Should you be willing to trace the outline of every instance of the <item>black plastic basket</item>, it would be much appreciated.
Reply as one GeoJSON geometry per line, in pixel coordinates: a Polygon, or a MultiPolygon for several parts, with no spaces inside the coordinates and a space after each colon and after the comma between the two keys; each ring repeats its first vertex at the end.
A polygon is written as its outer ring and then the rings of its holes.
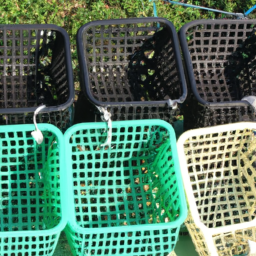
{"type": "Polygon", "coordinates": [[[33,123],[33,113],[37,107],[43,104],[47,106],[38,114],[38,121],[53,124],[63,130],[69,127],[73,121],[73,105],[74,95],[73,76],[71,62],[69,38],[65,30],[55,25],[0,25],[0,124],[10,124],[33,123]]]}
{"type": "MultiPolygon", "coordinates": [[[[172,23],[165,19],[161,18],[135,18],[131,19],[126,19],[95,21],[82,26],[77,33],[77,41],[81,80],[81,87],[85,95],[80,97],[80,101],[84,102],[84,106],[89,107],[85,100],[86,96],[93,105],[105,107],[110,111],[112,120],[125,120],[158,118],[172,123],[179,112],[179,105],[185,100],[187,93],[177,34],[172,23]]],[[[95,121],[99,120],[100,114],[95,107],[94,112],[95,121]]],[[[82,112],[85,118],[89,111],[88,109],[82,112]]]]}
{"type": "Polygon", "coordinates": [[[250,103],[242,99],[247,96],[256,96],[256,20],[197,20],[189,23],[183,26],[179,33],[181,45],[185,60],[189,83],[192,90],[189,89],[189,94],[184,109],[184,123],[185,129],[189,129],[243,121],[256,121],[255,109],[250,103]]]}

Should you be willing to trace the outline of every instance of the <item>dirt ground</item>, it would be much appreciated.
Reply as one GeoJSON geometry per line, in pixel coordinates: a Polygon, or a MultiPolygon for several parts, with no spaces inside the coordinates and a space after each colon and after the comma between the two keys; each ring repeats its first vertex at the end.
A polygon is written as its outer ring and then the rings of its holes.
{"type": "Polygon", "coordinates": [[[71,250],[67,240],[66,236],[64,232],[62,232],[59,239],[57,246],[53,255],[54,256],[72,256],[71,250]]]}

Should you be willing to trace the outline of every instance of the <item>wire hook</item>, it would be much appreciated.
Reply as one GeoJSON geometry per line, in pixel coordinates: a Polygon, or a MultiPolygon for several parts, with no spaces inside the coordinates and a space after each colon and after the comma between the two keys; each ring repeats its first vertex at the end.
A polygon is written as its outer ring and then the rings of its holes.
{"type": "Polygon", "coordinates": [[[36,117],[39,112],[44,108],[47,106],[43,105],[39,107],[35,110],[33,118],[33,121],[35,126],[35,130],[31,132],[32,137],[35,139],[38,144],[41,144],[42,143],[44,138],[42,133],[38,128],[36,121],[36,117]]]}
{"type": "Polygon", "coordinates": [[[102,121],[104,121],[108,123],[108,131],[107,138],[105,142],[106,143],[104,143],[99,146],[103,147],[108,146],[109,148],[111,147],[112,133],[112,128],[111,113],[107,111],[107,109],[102,107],[96,106],[102,115],[101,116],[102,121]]]}

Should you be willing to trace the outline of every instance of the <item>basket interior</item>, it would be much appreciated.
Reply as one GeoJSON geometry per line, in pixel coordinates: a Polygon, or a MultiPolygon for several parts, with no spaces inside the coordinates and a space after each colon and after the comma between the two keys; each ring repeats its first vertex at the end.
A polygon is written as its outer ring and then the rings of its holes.
{"type": "Polygon", "coordinates": [[[40,230],[51,229],[59,224],[61,219],[60,191],[59,170],[59,155],[58,142],[56,136],[50,132],[43,132],[44,138],[44,142],[38,146],[31,136],[31,131],[12,132],[0,131],[0,138],[1,151],[0,156],[1,163],[0,176],[1,190],[0,199],[0,232],[11,231],[40,230]]]}
{"type": "Polygon", "coordinates": [[[217,21],[213,23],[205,21],[197,25],[192,25],[187,30],[186,34],[188,47],[192,63],[196,88],[201,98],[209,102],[223,102],[239,100],[246,96],[252,95],[256,96],[256,22],[253,20],[247,21],[226,20],[228,21],[217,21]]]}
{"type": "Polygon", "coordinates": [[[256,140],[255,136],[256,132],[248,129],[242,130],[234,130],[230,131],[190,137],[184,144],[184,150],[186,157],[188,174],[190,178],[190,182],[199,215],[201,220],[208,228],[212,228],[236,224],[246,222],[253,220],[256,212],[255,208],[256,202],[255,196],[256,194],[255,184],[256,176],[256,140]]]}
{"type": "Polygon", "coordinates": [[[48,29],[18,29],[18,26],[14,28],[7,26],[1,26],[0,33],[0,108],[15,108],[34,107],[43,103],[48,106],[56,106],[65,103],[68,99],[69,95],[69,91],[67,79],[67,70],[65,57],[64,38],[60,32],[48,29]]]}
{"type": "Polygon", "coordinates": [[[142,124],[134,126],[121,125],[119,128],[113,128],[111,149],[100,149],[100,145],[106,140],[106,133],[104,128],[100,129],[81,129],[81,126],[74,131],[70,139],[70,145],[73,177],[72,182],[72,187],[74,204],[75,220],[78,225],[85,228],[113,227],[117,226],[136,225],[172,222],[179,216],[181,205],[177,178],[175,174],[176,164],[176,159],[172,159],[172,151],[170,147],[169,135],[167,130],[159,126],[148,126],[142,124]]]}
{"type": "Polygon", "coordinates": [[[82,55],[86,62],[89,75],[89,84],[86,84],[89,88],[93,97],[102,102],[118,102],[141,101],[155,101],[171,99],[178,99],[182,94],[181,83],[179,77],[179,72],[175,54],[179,54],[179,49],[175,49],[173,43],[173,33],[170,28],[161,22],[135,23],[117,25],[113,23],[112,25],[93,25],[87,28],[83,32],[83,51],[82,55]]]}

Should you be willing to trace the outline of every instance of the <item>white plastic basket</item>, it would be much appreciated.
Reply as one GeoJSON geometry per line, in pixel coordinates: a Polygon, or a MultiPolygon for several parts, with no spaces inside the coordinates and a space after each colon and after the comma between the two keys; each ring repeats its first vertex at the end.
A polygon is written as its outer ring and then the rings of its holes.
{"type": "Polygon", "coordinates": [[[245,122],[187,131],[181,135],[177,144],[182,176],[189,206],[189,213],[186,224],[196,248],[200,256],[211,255],[213,256],[218,255],[254,255],[255,251],[254,247],[256,239],[256,190],[255,186],[256,182],[256,123],[245,122]]]}

